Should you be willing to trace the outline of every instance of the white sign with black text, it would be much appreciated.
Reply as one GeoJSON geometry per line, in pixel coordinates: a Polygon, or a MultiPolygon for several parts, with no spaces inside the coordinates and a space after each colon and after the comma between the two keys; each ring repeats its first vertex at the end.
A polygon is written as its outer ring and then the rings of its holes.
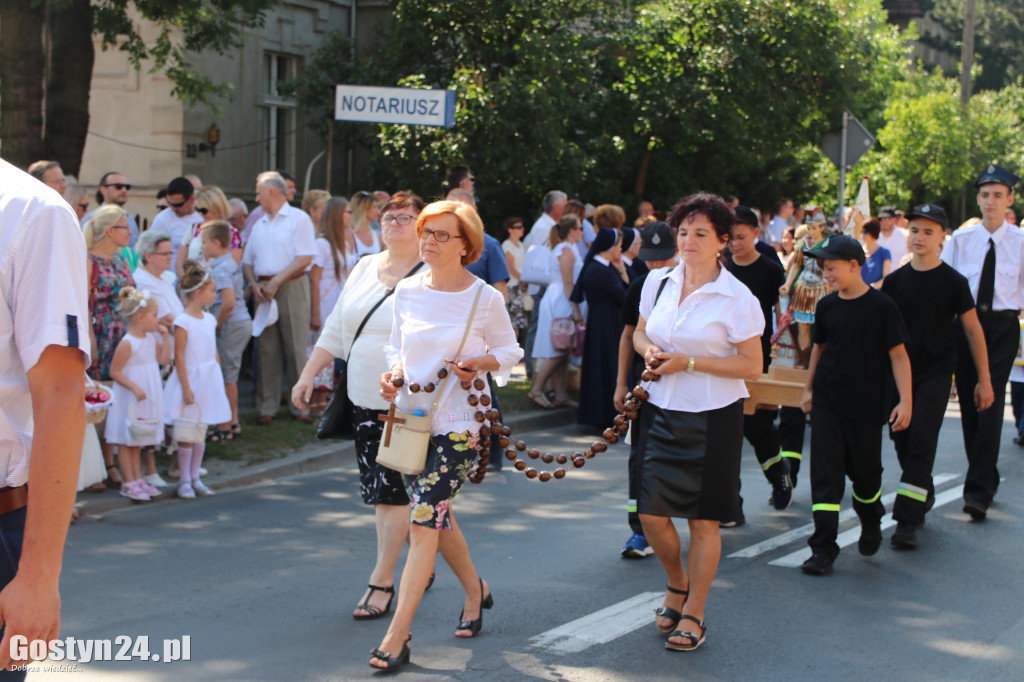
{"type": "Polygon", "coordinates": [[[337,85],[335,99],[335,120],[342,121],[450,127],[454,126],[455,100],[455,90],[347,85],[337,85]]]}

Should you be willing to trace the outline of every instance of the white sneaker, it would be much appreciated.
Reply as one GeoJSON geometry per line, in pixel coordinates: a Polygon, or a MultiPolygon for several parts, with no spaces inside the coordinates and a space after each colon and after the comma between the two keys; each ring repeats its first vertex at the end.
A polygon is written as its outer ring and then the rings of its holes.
{"type": "Polygon", "coordinates": [[[215,494],[215,492],[204,484],[202,481],[198,479],[194,481],[192,485],[196,493],[203,496],[211,496],[215,494]]]}
{"type": "Polygon", "coordinates": [[[162,487],[166,487],[169,485],[158,473],[154,473],[149,475],[145,476],[141,479],[151,486],[158,488],[162,487]]]}
{"type": "Polygon", "coordinates": [[[177,491],[177,496],[181,498],[188,499],[195,499],[196,495],[192,485],[189,483],[182,483],[179,487],[177,491]]]}

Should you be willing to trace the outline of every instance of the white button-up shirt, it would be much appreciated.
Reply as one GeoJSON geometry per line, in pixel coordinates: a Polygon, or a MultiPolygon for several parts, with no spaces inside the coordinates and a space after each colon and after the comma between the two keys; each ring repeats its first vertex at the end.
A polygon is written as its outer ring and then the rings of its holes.
{"type": "Polygon", "coordinates": [[[996,275],[994,285],[993,310],[1024,310],[1024,230],[1005,222],[991,235],[981,223],[956,230],[943,247],[941,258],[967,278],[973,296],[977,302],[981,274],[990,238],[994,241],[996,248],[996,275]]]}
{"type": "Polygon", "coordinates": [[[255,277],[270,277],[276,275],[285,269],[299,256],[316,256],[315,232],[311,219],[305,212],[285,203],[273,218],[265,213],[254,225],[241,263],[252,266],[255,277]]]}
{"type": "MultiPolygon", "coordinates": [[[[728,357],[737,353],[736,344],[762,335],[765,322],[758,301],[746,286],[722,267],[717,279],[704,285],[680,302],[685,269],[685,263],[673,268],[665,268],[652,272],[645,281],[641,295],[640,314],[646,321],[646,334],[662,351],[681,353],[698,357],[728,357]],[[658,289],[667,277],[668,281],[659,298],[658,289]]],[[[675,411],[698,412],[724,407],[749,396],[743,380],[715,376],[701,372],[699,364],[693,373],[683,371],[665,375],[650,387],[650,401],[661,408],[675,411]]]]}
{"type": "Polygon", "coordinates": [[[87,359],[90,353],[86,246],[82,232],[71,208],[57,193],[5,161],[0,161],[0,351],[0,486],[17,487],[27,482],[29,459],[34,426],[31,397],[26,372],[36,365],[44,350],[50,345],[79,348],[87,359]]]}
{"type": "Polygon", "coordinates": [[[525,250],[529,250],[532,246],[537,245],[548,246],[548,241],[551,228],[556,225],[556,221],[547,213],[543,213],[535,222],[526,236],[523,241],[525,250]]]}

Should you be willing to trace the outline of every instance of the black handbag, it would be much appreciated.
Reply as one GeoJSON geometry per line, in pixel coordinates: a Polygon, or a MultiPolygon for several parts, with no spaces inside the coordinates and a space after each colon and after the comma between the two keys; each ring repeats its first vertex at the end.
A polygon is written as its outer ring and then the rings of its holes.
{"type": "MultiPolygon", "coordinates": [[[[339,358],[335,360],[334,387],[317,428],[317,438],[321,440],[334,439],[351,439],[355,437],[355,426],[353,422],[353,405],[347,391],[347,360],[339,358]]],[[[354,335],[349,355],[361,332],[372,315],[394,291],[393,287],[371,308],[361,322],[354,335]]],[[[420,261],[403,279],[412,275],[424,265],[420,261]]]]}

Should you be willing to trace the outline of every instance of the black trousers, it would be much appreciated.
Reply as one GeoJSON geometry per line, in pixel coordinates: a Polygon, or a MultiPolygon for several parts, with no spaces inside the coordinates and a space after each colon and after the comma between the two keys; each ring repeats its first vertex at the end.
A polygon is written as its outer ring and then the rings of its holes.
{"type": "Polygon", "coordinates": [[[812,424],[811,441],[811,472],[812,509],[815,530],[808,542],[813,551],[833,558],[839,554],[837,540],[840,506],[845,491],[845,479],[848,475],[852,484],[853,506],[864,527],[877,526],[884,513],[884,507],[880,499],[882,471],[881,450],[882,426],[853,420],[827,408],[815,405],[811,413],[812,424]]]}
{"type": "Polygon", "coordinates": [[[806,416],[802,409],[797,407],[782,407],[779,411],[779,438],[782,456],[788,460],[790,474],[795,478],[800,468],[804,444],[806,424],[806,416]]]}
{"type": "Polygon", "coordinates": [[[750,415],[744,415],[743,430],[744,436],[753,447],[757,459],[766,478],[773,484],[779,481],[786,469],[785,463],[780,448],[780,434],[774,423],[776,409],[759,409],[750,415]]]}
{"type": "Polygon", "coordinates": [[[631,426],[630,436],[631,440],[630,451],[628,459],[628,523],[634,534],[645,535],[637,510],[637,501],[641,489],[643,476],[644,444],[650,425],[650,410],[646,409],[641,405],[638,416],[631,426]]]}
{"type": "Polygon", "coordinates": [[[913,388],[913,408],[910,426],[905,430],[896,432],[890,431],[890,436],[894,444],[902,473],[893,508],[893,518],[898,522],[907,522],[916,525],[923,523],[929,497],[935,497],[932,475],[939,433],[949,398],[952,376],[946,373],[934,375],[914,375],[913,388]]]}
{"type": "Polygon", "coordinates": [[[977,382],[977,374],[962,326],[957,322],[957,349],[956,384],[961,412],[962,431],[968,466],[963,493],[964,499],[978,501],[985,505],[990,504],[998,486],[999,475],[997,467],[1005,402],[1006,386],[1020,340],[1020,327],[1016,316],[994,312],[979,314],[988,351],[989,369],[995,400],[991,407],[983,411],[977,411],[972,400],[977,382]]]}
{"type": "MultiPolygon", "coordinates": [[[[26,508],[23,508],[0,515],[0,564],[0,590],[13,580],[18,570],[24,539],[24,529],[26,517],[26,508]]],[[[27,666],[31,661],[15,661],[21,669],[17,671],[0,670],[0,680],[10,681],[27,679],[27,666]]],[[[4,627],[0,627],[0,639],[4,632],[4,627]]]]}

